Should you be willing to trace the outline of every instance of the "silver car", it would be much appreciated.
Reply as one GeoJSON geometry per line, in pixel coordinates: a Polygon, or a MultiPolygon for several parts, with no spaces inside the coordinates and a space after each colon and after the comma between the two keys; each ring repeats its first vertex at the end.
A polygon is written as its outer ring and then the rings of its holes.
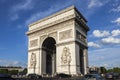
{"type": "Polygon", "coordinates": [[[104,80],[104,78],[99,74],[88,74],[84,76],[83,79],[84,80],[104,80]]]}

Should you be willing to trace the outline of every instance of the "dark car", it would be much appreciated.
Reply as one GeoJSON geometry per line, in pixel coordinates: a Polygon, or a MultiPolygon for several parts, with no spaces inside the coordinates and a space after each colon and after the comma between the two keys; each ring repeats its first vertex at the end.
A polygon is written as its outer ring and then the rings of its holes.
{"type": "Polygon", "coordinates": [[[86,74],[83,78],[82,80],[104,80],[104,78],[99,74],[86,74]]]}
{"type": "Polygon", "coordinates": [[[113,77],[113,73],[106,73],[105,76],[106,79],[112,79],[113,77]]]}
{"type": "Polygon", "coordinates": [[[0,74],[0,80],[16,80],[10,76],[11,75],[4,74],[0,74]]]}
{"type": "Polygon", "coordinates": [[[28,78],[33,79],[39,79],[43,77],[39,75],[32,73],[34,74],[28,74],[28,78]]]}
{"type": "Polygon", "coordinates": [[[61,73],[58,74],[57,73],[55,77],[60,78],[70,78],[71,76],[72,75],[61,73]]]}

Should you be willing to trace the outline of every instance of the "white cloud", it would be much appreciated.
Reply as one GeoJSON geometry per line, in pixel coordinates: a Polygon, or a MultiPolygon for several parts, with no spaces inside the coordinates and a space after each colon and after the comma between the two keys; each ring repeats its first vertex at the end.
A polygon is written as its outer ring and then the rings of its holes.
{"type": "Polygon", "coordinates": [[[93,34],[95,37],[105,37],[110,35],[109,31],[107,31],[103,30],[105,31],[95,30],[94,29],[93,34]]]}
{"type": "Polygon", "coordinates": [[[0,64],[2,62],[6,62],[6,60],[0,60],[0,64]]]}
{"type": "Polygon", "coordinates": [[[120,35],[120,30],[118,29],[116,30],[114,30],[110,33],[112,33],[112,36],[116,36],[120,35]]]}
{"type": "Polygon", "coordinates": [[[20,64],[20,62],[16,61],[12,61],[6,65],[11,66],[15,66],[20,64]]]}
{"type": "Polygon", "coordinates": [[[99,48],[94,50],[90,50],[88,51],[89,53],[89,61],[90,67],[92,65],[100,67],[100,66],[104,66],[108,68],[109,67],[117,67],[118,64],[120,68],[120,63],[119,62],[120,60],[119,56],[120,56],[119,52],[119,47],[117,48],[115,47],[111,47],[113,48],[101,48],[103,49],[99,48]]]}
{"type": "Polygon", "coordinates": [[[52,9],[47,10],[49,11],[40,12],[33,14],[30,18],[26,20],[25,24],[27,25],[38,20],[47,15],[51,13],[52,11],[52,9]]]}
{"type": "Polygon", "coordinates": [[[93,42],[88,42],[88,45],[89,47],[100,48],[100,45],[97,44],[93,42]]]}
{"type": "Polygon", "coordinates": [[[23,66],[21,67],[25,66],[27,65],[24,65],[20,62],[19,61],[7,60],[0,60],[0,65],[7,66],[23,66]]]}
{"type": "Polygon", "coordinates": [[[109,11],[112,12],[110,11],[114,12],[120,12],[120,6],[117,6],[117,8],[113,8],[113,9],[109,11]]]}
{"type": "Polygon", "coordinates": [[[10,10],[10,20],[14,21],[20,18],[19,15],[21,10],[22,11],[26,11],[30,10],[34,8],[34,4],[33,0],[25,0],[22,2],[21,0],[21,2],[17,4],[12,6],[10,10]]]}
{"type": "Polygon", "coordinates": [[[120,44],[120,38],[108,37],[109,38],[104,38],[100,41],[102,41],[102,43],[107,44],[120,44]]]}
{"type": "Polygon", "coordinates": [[[105,56],[98,56],[97,55],[96,60],[100,60],[105,58],[105,56]]]}
{"type": "Polygon", "coordinates": [[[102,3],[98,0],[90,0],[89,5],[88,3],[88,8],[97,7],[102,6],[104,4],[102,3]]]}
{"type": "Polygon", "coordinates": [[[25,1],[15,5],[12,7],[12,11],[15,12],[22,10],[28,10],[33,8],[33,0],[25,0],[25,1]]]}
{"type": "Polygon", "coordinates": [[[120,25],[120,17],[115,20],[111,22],[113,23],[117,23],[115,24],[120,25]]]}
{"type": "Polygon", "coordinates": [[[32,15],[29,19],[27,19],[25,23],[27,24],[25,25],[27,25],[35,21],[45,17],[46,16],[47,16],[53,13],[54,12],[64,8],[67,6],[71,5],[71,1],[69,2],[68,2],[63,5],[64,4],[60,5],[62,4],[53,5],[48,9],[44,10],[46,11],[41,11],[32,15]]]}

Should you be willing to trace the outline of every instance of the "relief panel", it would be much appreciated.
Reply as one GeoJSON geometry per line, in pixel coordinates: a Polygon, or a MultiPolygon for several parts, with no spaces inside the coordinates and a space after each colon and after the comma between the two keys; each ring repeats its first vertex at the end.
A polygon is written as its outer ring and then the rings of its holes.
{"type": "Polygon", "coordinates": [[[63,50],[61,57],[61,64],[64,65],[70,65],[72,58],[71,60],[71,56],[70,49],[68,47],[64,47],[63,50]]]}
{"type": "Polygon", "coordinates": [[[36,37],[44,34],[47,33],[58,31],[59,29],[63,29],[64,27],[73,25],[74,24],[73,20],[69,20],[69,21],[62,22],[61,24],[58,24],[51,27],[46,28],[41,31],[36,31],[36,32],[29,35],[29,38],[35,37],[36,35],[36,37]]]}
{"type": "Polygon", "coordinates": [[[59,40],[63,40],[68,39],[74,37],[72,36],[73,34],[72,29],[68,30],[67,30],[59,33],[59,40]]]}
{"type": "Polygon", "coordinates": [[[80,32],[76,31],[76,38],[81,41],[85,43],[87,43],[87,41],[86,37],[81,34],[80,32]]]}
{"type": "Polygon", "coordinates": [[[36,65],[36,61],[37,63],[36,58],[36,54],[34,53],[31,54],[30,63],[30,67],[34,68],[36,65]]]}
{"type": "Polygon", "coordinates": [[[34,39],[36,40],[31,40],[30,43],[30,47],[34,47],[38,46],[38,39],[34,39]]]}

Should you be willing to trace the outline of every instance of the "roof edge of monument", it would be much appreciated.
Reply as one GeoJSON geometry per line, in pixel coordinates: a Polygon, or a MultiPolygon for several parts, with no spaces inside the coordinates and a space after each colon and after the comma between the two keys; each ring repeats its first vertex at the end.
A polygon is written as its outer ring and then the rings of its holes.
{"type": "Polygon", "coordinates": [[[65,8],[67,9],[62,9],[62,10],[52,14],[52,15],[46,17],[36,21],[30,24],[29,23],[29,27],[41,22],[51,18],[56,16],[60,14],[70,10],[75,8],[75,6],[73,4],[72,6],[65,8]]]}
{"type": "Polygon", "coordinates": [[[72,6],[65,8],[67,9],[62,9],[62,10],[55,13],[47,17],[41,19],[30,24],[29,23],[29,27],[41,22],[51,18],[63,13],[72,9],[75,9],[76,12],[87,22],[87,21],[84,17],[73,4],[72,6]]]}

